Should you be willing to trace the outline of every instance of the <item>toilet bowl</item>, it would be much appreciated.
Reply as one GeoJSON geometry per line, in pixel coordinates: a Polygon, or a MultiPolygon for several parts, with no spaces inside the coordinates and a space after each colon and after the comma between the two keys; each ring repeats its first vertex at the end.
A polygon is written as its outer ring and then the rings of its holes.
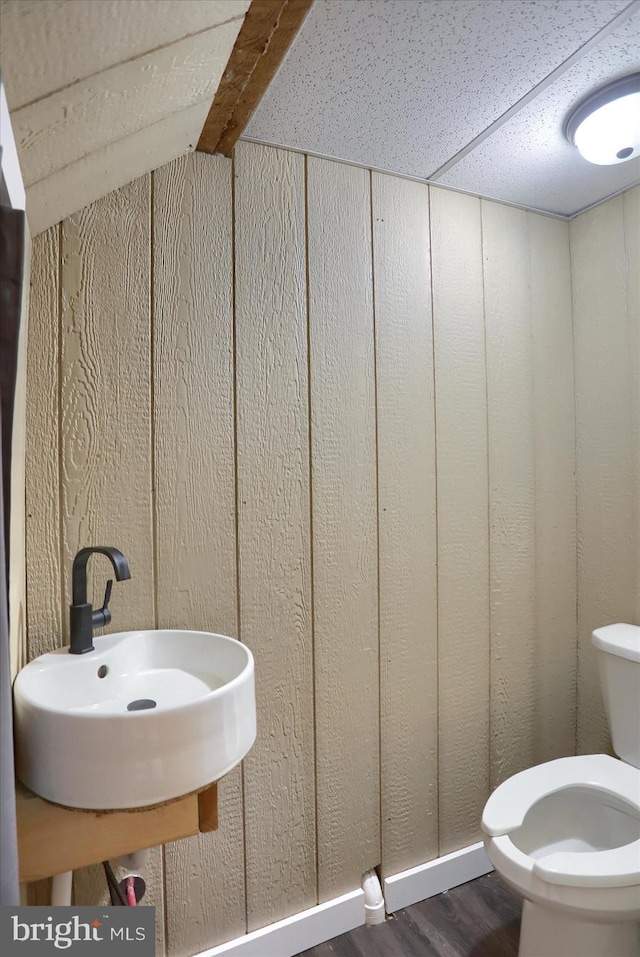
{"type": "Polygon", "coordinates": [[[617,624],[594,632],[594,642],[601,653],[601,671],[610,723],[615,699],[617,733],[612,729],[614,745],[623,741],[621,760],[602,753],[562,758],[522,771],[501,784],[490,797],[484,809],[482,824],[488,856],[505,881],[524,898],[519,957],[640,957],[640,768],[640,723],[637,719],[640,696],[640,627],[617,624]],[[621,690],[632,699],[620,701],[621,690]],[[616,668],[610,669],[608,659],[615,660],[616,668]],[[621,736],[620,721],[625,726],[621,736]]]}

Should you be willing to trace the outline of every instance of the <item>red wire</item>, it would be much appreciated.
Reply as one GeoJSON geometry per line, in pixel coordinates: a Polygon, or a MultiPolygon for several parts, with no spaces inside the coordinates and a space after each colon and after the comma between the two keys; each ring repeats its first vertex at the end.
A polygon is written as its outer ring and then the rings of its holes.
{"type": "Polygon", "coordinates": [[[126,889],[127,904],[130,906],[137,906],[137,902],[135,888],[135,876],[128,876],[125,881],[126,889]]]}

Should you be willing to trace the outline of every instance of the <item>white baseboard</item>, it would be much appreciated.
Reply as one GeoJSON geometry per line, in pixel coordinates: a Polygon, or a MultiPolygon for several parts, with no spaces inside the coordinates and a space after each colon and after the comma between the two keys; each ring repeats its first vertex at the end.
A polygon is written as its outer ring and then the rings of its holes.
{"type": "Polygon", "coordinates": [[[493,867],[486,854],[482,841],[424,864],[418,866],[392,876],[384,881],[384,892],[386,911],[390,913],[431,897],[492,871],[493,867]]]}
{"type": "Polygon", "coordinates": [[[364,892],[359,889],[317,906],[201,953],[198,957],[290,957],[364,924],[364,892]]]}
{"type": "MultiPolygon", "coordinates": [[[[365,920],[364,892],[360,888],[340,897],[269,925],[256,931],[202,952],[198,957],[292,957],[308,949],[364,924],[365,920]]],[[[384,881],[385,910],[390,913],[437,894],[489,872],[493,869],[481,842],[438,859],[392,876],[384,881]]]]}

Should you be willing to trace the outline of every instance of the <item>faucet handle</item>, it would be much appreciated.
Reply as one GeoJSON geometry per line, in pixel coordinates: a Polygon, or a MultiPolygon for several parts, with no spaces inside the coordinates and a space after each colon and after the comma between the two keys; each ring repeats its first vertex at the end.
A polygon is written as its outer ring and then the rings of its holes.
{"type": "Polygon", "coordinates": [[[111,613],[109,608],[109,604],[114,580],[110,579],[107,581],[102,608],[93,612],[92,617],[92,623],[94,628],[98,628],[103,627],[109,624],[111,620],[111,613]]]}
{"type": "Polygon", "coordinates": [[[109,612],[109,619],[111,616],[108,607],[112,591],[113,583],[113,579],[109,579],[106,585],[105,592],[102,609],[101,608],[102,612],[109,612]]]}

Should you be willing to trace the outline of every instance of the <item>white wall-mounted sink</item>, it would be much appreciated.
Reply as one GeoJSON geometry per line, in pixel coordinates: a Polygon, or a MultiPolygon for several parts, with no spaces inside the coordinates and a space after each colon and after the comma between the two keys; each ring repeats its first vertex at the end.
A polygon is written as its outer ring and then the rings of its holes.
{"type": "Polygon", "coordinates": [[[17,676],[14,686],[17,776],[28,788],[47,800],[71,807],[100,810],[145,807],[172,799],[212,784],[243,759],[255,740],[256,726],[253,656],[248,648],[232,638],[212,633],[172,630],[122,632],[95,639],[95,651],[82,655],[70,655],[66,647],[32,660],[17,676]]]}

